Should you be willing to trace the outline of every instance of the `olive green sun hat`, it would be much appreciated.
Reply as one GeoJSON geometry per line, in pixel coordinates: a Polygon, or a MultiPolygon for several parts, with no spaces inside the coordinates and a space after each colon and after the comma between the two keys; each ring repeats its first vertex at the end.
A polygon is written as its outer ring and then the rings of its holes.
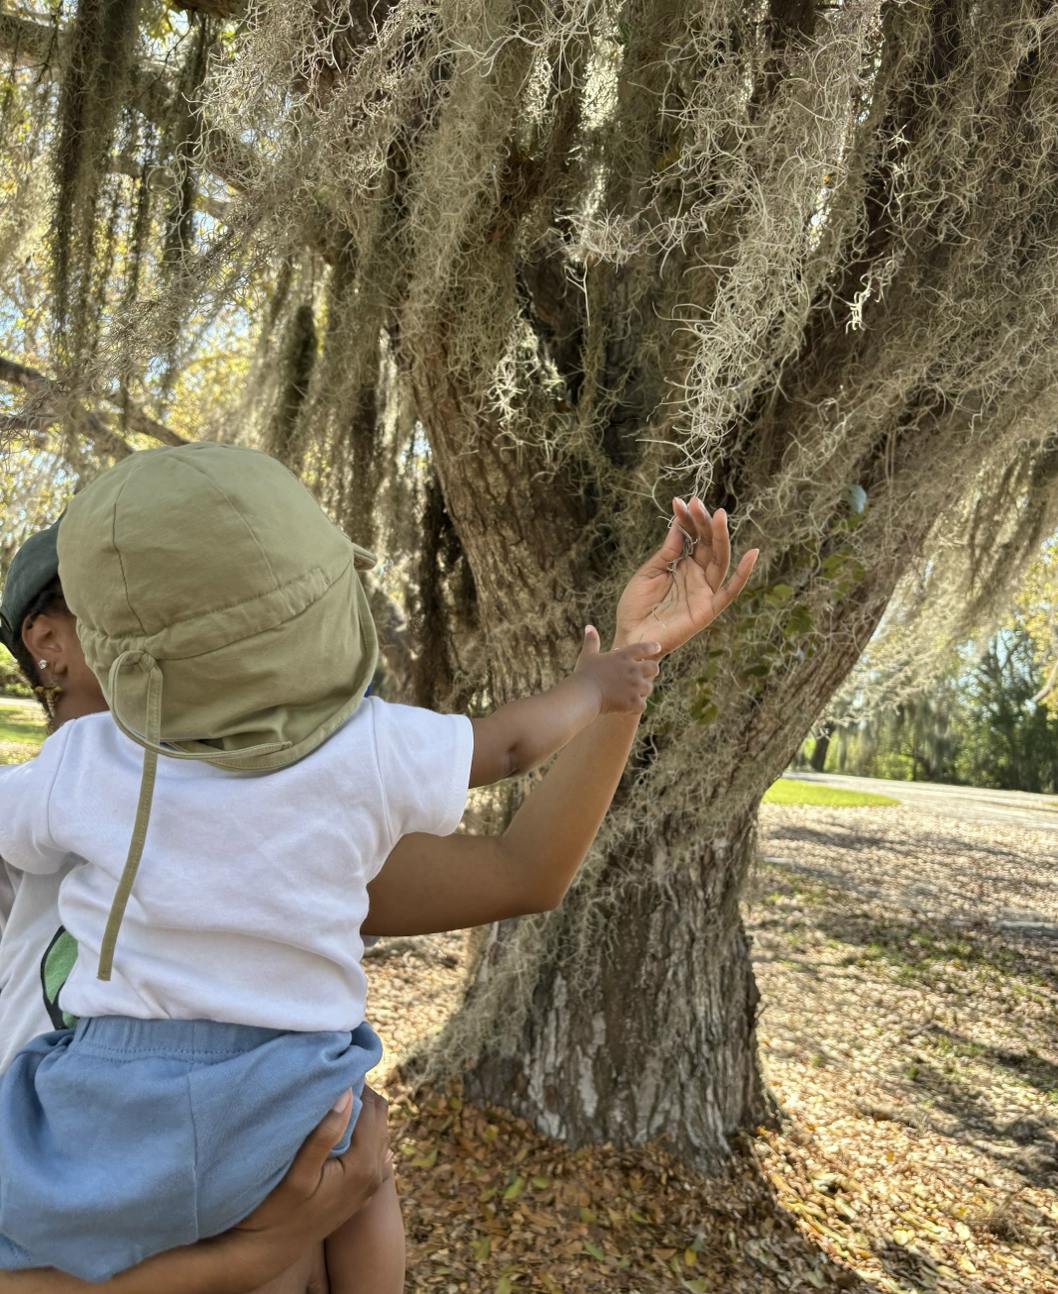
{"type": "Polygon", "coordinates": [[[58,530],[59,576],[89,666],[98,678],[117,726],[145,749],[144,772],[132,843],[101,951],[99,978],[109,978],[115,940],[143,848],[158,756],[197,759],[226,769],[269,771],[288,766],[312,752],[355,711],[370,683],[379,654],[375,629],[358,571],[374,564],[372,555],[349,541],[292,473],[263,452],[228,445],[201,443],[135,453],[95,480],[72,500],[58,530]]]}

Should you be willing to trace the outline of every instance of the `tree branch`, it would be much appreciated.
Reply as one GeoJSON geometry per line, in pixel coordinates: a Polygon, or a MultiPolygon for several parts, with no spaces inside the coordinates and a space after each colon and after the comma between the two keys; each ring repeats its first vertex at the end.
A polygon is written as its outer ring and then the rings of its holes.
{"type": "MultiPolygon", "coordinates": [[[[233,204],[215,199],[209,194],[198,192],[195,199],[196,209],[225,224],[231,224],[233,219],[232,210],[233,204]]],[[[127,152],[113,155],[108,166],[111,173],[123,175],[138,181],[143,176],[144,168],[139,159],[127,152]]],[[[175,187],[176,181],[171,172],[159,165],[152,169],[163,174],[165,181],[175,187]]]]}
{"type": "MultiPolygon", "coordinates": [[[[132,447],[97,414],[85,409],[79,400],[60,383],[35,370],[0,355],[0,381],[18,387],[26,393],[28,400],[23,409],[4,416],[0,424],[3,431],[41,430],[57,422],[68,419],[77,431],[84,434],[102,451],[121,459],[134,451],[132,447]]],[[[119,392],[109,392],[104,397],[108,402],[121,408],[129,429],[170,445],[187,444],[185,439],[152,418],[136,406],[123,401],[119,392]]]]}
{"type": "MultiPolygon", "coordinates": [[[[57,81],[61,75],[63,45],[68,37],[65,29],[0,11],[0,52],[7,54],[42,77],[57,81]]],[[[237,140],[217,132],[207,132],[205,163],[208,169],[233,188],[243,192],[260,183],[262,163],[253,151],[237,140]]],[[[140,63],[131,69],[128,104],[164,131],[171,117],[170,106],[175,90],[165,69],[159,65],[140,63]]]]}
{"type": "MultiPolygon", "coordinates": [[[[67,30],[0,11],[0,54],[7,54],[42,77],[58,81],[62,73],[62,52],[67,30]]],[[[203,132],[202,167],[241,194],[266,189],[266,163],[255,151],[233,135],[211,128],[203,132]]],[[[176,92],[165,66],[143,61],[131,69],[127,104],[165,133],[172,120],[172,101],[176,92]]],[[[317,202],[305,211],[302,226],[305,244],[332,260],[334,253],[334,239],[328,231],[333,220],[326,208],[317,202]]],[[[204,0],[186,7],[233,16],[242,6],[234,0],[204,0]]],[[[229,223],[232,213],[219,211],[216,201],[201,193],[196,200],[201,209],[229,223]]]]}
{"type": "Polygon", "coordinates": [[[246,8],[246,0],[171,0],[170,7],[186,11],[199,12],[209,16],[227,19],[241,17],[246,8]]]}

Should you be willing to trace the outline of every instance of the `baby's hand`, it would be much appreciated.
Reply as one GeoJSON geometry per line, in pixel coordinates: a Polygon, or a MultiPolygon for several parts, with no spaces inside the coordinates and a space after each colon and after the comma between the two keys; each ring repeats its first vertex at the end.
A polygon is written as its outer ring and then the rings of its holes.
{"type": "Polygon", "coordinates": [[[644,709],[660,667],[654,657],[660,653],[661,645],[655,642],[638,643],[618,650],[601,653],[598,632],[592,625],[585,629],[585,641],[574,671],[574,676],[598,688],[601,714],[616,712],[630,712],[641,713],[644,709]]]}

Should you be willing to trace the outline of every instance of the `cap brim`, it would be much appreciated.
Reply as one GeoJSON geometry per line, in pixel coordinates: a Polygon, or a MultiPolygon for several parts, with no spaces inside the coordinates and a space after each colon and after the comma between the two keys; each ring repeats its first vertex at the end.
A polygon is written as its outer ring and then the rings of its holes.
{"type": "Polygon", "coordinates": [[[60,574],[56,539],[60,519],[29,537],[15,554],[9,566],[0,604],[0,641],[11,651],[19,640],[23,621],[29,608],[37,597],[60,574]]]}

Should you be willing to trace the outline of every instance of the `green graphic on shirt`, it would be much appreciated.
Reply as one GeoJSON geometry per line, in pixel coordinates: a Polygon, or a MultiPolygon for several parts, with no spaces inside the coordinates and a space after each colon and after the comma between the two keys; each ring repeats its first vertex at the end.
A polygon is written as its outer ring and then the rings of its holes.
{"type": "Polygon", "coordinates": [[[61,925],[47,947],[41,961],[41,979],[45,1007],[54,1028],[69,1028],[76,1024],[76,1018],[63,1010],[59,1004],[60,992],[73,968],[77,955],[77,945],[75,940],[61,925]]]}

